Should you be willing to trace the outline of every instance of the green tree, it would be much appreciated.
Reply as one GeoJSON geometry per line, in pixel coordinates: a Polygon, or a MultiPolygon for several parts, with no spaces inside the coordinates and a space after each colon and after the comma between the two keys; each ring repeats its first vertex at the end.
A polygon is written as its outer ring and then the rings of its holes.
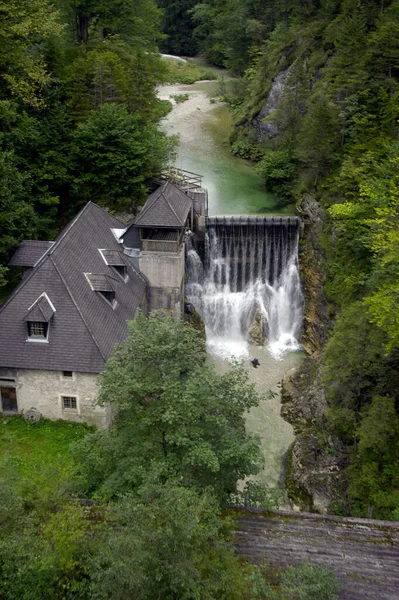
{"type": "Polygon", "coordinates": [[[334,43],[334,52],[327,70],[331,78],[331,88],[347,93],[357,91],[360,86],[364,85],[367,78],[366,63],[367,25],[367,17],[365,8],[359,0],[344,0],[340,13],[326,30],[326,41],[334,43]]]}
{"type": "Polygon", "coordinates": [[[314,185],[317,185],[318,177],[326,175],[336,157],[335,153],[340,144],[340,132],[341,126],[338,107],[323,93],[317,92],[312,97],[308,106],[306,114],[302,121],[301,129],[298,138],[298,159],[310,173],[314,181],[314,185]]]}
{"type": "Polygon", "coordinates": [[[76,456],[82,457],[82,467],[89,489],[109,495],[135,488],[153,471],[160,480],[177,477],[182,485],[202,490],[209,486],[220,501],[236,490],[237,481],[257,472],[262,462],[258,440],[246,433],[243,414],[259,401],[252,386],[248,384],[243,369],[237,366],[224,375],[217,375],[205,361],[206,354],[199,334],[182,322],[169,320],[158,315],[147,318],[140,314],[129,325],[129,338],[113,353],[101,378],[100,401],[109,403],[116,412],[116,426],[110,433],[98,432],[79,443],[76,456]]]}
{"type": "Polygon", "coordinates": [[[255,168],[256,172],[264,178],[266,188],[271,191],[284,196],[288,194],[290,189],[290,185],[294,176],[296,166],[295,159],[290,151],[284,150],[266,150],[263,157],[255,168]]]}
{"type": "Polygon", "coordinates": [[[399,417],[395,408],[395,399],[390,397],[375,396],[369,406],[362,411],[362,419],[356,431],[358,443],[356,456],[351,467],[351,498],[354,505],[355,514],[377,518],[392,518],[392,511],[399,508],[399,494],[397,490],[399,483],[399,476],[396,466],[399,459],[399,417]]]}
{"type": "Polygon", "coordinates": [[[119,35],[125,40],[147,49],[155,50],[155,42],[159,35],[159,25],[161,14],[153,0],[114,0],[68,0],[66,11],[75,27],[77,41],[86,45],[93,38],[106,38],[113,35],[119,35]]]}
{"type": "Polygon", "coordinates": [[[71,152],[73,168],[73,177],[72,192],[76,198],[75,205],[81,205],[90,200],[113,209],[130,209],[141,201],[147,194],[146,183],[160,174],[164,162],[170,148],[165,135],[152,124],[144,125],[139,117],[129,113],[125,107],[120,105],[104,104],[98,112],[94,112],[87,121],[79,125],[74,135],[71,152]]]}
{"type": "Polygon", "coordinates": [[[16,166],[14,156],[10,153],[0,151],[0,230],[2,233],[0,239],[0,285],[6,284],[7,263],[12,253],[24,237],[30,238],[34,238],[39,228],[37,217],[32,206],[27,200],[26,193],[26,179],[16,166]]]}
{"type": "Polygon", "coordinates": [[[369,45],[368,64],[375,70],[377,69],[383,75],[385,80],[388,84],[388,89],[391,97],[397,84],[393,74],[399,63],[399,32],[396,26],[399,16],[399,4],[398,0],[394,0],[381,14],[376,24],[376,29],[370,36],[369,45]]]}
{"type": "MultiPolygon", "coordinates": [[[[40,523],[34,512],[20,511],[18,523],[0,541],[0,597],[5,600],[89,600],[89,560],[97,552],[95,530],[82,507],[72,502],[66,504],[63,509],[52,514],[47,511],[40,523]]],[[[17,498],[18,502],[24,506],[24,498],[17,498]]]]}
{"type": "Polygon", "coordinates": [[[43,0],[3,0],[0,9],[0,62],[2,66],[0,76],[0,93],[2,98],[11,96],[33,107],[39,107],[45,105],[44,92],[50,81],[50,75],[46,67],[44,55],[45,40],[51,36],[61,32],[62,26],[59,20],[59,13],[55,9],[51,1],[43,0]]]}
{"type": "Polygon", "coordinates": [[[376,384],[383,365],[384,349],[383,342],[384,334],[369,322],[364,305],[360,302],[355,302],[343,310],[335,325],[333,335],[325,347],[325,379],[334,408],[338,410],[333,413],[338,427],[342,434],[345,430],[350,434],[348,439],[353,438],[355,421],[358,421],[361,407],[368,401],[369,394],[376,384]],[[353,420],[348,418],[348,413],[339,409],[343,408],[353,412],[353,420]]]}
{"type": "Polygon", "coordinates": [[[148,483],[136,495],[126,494],[111,507],[103,533],[102,549],[94,559],[91,570],[92,586],[91,598],[100,600],[122,600],[133,597],[139,600],[152,600],[156,598],[175,598],[180,600],[228,598],[234,600],[243,598],[244,584],[238,559],[234,555],[232,548],[226,542],[229,530],[228,523],[220,519],[218,505],[209,493],[198,494],[193,490],[187,489],[170,480],[163,485],[148,483]]]}
{"type": "Polygon", "coordinates": [[[160,47],[161,51],[175,55],[194,56],[198,50],[197,44],[193,37],[193,33],[195,26],[192,16],[192,10],[198,2],[197,0],[157,0],[159,7],[163,10],[162,31],[168,37],[160,43],[160,47]]]}
{"type": "Polygon", "coordinates": [[[288,567],[283,574],[282,578],[281,591],[284,599],[289,600],[337,600],[339,596],[340,584],[331,570],[325,567],[306,563],[300,565],[288,567]]]}

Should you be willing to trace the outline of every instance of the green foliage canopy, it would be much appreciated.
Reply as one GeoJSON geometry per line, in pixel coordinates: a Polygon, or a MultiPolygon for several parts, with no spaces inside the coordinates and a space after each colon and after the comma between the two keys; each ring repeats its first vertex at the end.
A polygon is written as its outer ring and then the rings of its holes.
{"type": "Polygon", "coordinates": [[[262,462],[259,441],[245,432],[244,413],[259,401],[252,386],[247,383],[243,369],[237,366],[224,375],[218,375],[205,362],[206,355],[201,339],[197,333],[182,322],[166,319],[158,315],[147,318],[140,314],[129,324],[129,338],[113,353],[101,378],[100,401],[109,403],[117,413],[115,428],[109,433],[98,432],[78,445],[77,456],[84,456],[83,467],[90,490],[96,489],[108,496],[136,488],[153,469],[160,479],[175,477],[182,485],[200,490],[210,487],[221,502],[236,490],[237,481],[258,472],[262,462]]]}

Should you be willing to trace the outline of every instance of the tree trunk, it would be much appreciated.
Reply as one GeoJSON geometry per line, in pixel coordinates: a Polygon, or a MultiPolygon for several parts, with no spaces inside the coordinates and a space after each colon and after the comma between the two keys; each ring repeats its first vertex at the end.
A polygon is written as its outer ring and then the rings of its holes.
{"type": "Polygon", "coordinates": [[[90,16],[87,14],[78,13],[76,17],[77,31],[77,38],[79,43],[87,44],[88,40],[88,31],[90,16]]]}

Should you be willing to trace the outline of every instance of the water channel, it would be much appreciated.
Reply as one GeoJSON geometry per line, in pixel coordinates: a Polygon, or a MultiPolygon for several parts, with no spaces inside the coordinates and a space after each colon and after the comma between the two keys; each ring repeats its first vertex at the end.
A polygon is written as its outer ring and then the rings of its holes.
{"type": "MultiPolygon", "coordinates": [[[[280,208],[276,196],[265,192],[261,178],[256,175],[251,164],[230,154],[228,141],[233,127],[227,106],[212,100],[217,91],[218,84],[214,82],[199,82],[192,85],[178,85],[162,86],[159,90],[159,98],[170,100],[174,94],[189,94],[189,100],[176,104],[164,121],[164,127],[167,133],[179,136],[180,144],[175,166],[203,175],[203,186],[208,189],[209,215],[294,215],[293,206],[280,208]]],[[[260,436],[266,466],[258,478],[273,486],[281,485],[284,458],[294,439],[292,427],[280,417],[281,404],[280,383],[285,373],[301,363],[304,354],[300,351],[288,351],[277,356],[272,354],[267,347],[255,346],[239,339],[230,354],[243,360],[250,379],[262,397],[260,404],[247,415],[247,424],[249,431],[260,436]],[[261,366],[255,369],[248,359],[257,357],[261,366]]],[[[229,358],[225,347],[213,343],[208,339],[209,358],[219,373],[229,369],[229,358]]]]}

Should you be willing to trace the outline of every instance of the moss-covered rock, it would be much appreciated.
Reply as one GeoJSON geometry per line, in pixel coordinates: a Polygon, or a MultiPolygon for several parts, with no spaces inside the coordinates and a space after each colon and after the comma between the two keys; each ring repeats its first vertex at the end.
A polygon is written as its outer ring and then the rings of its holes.
{"type": "Polygon", "coordinates": [[[196,310],[194,306],[185,298],[184,301],[184,320],[188,325],[194,329],[199,332],[205,343],[206,338],[205,325],[203,320],[200,314],[196,310]]]}
{"type": "Polygon", "coordinates": [[[255,313],[251,323],[248,330],[248,335],[249,339],[252,343],[256,345],[261,346],[265,345],[267,341],[267,335],[266,337],[267,329],[267,322],[263,314],[259,309],[255,313]]]}

